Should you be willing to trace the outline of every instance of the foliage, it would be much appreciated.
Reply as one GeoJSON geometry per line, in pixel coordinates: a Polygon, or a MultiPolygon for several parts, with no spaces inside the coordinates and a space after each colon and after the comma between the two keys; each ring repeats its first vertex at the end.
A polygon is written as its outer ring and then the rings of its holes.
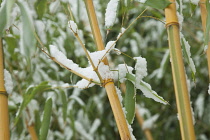
{"type": "MultiPolygon", "coordinates": [[[[33,121],[37,133],[44,140],[48,131],[47,139],[98,139],[102,140],[111,139],[120,139],[110,106],[104,89],[96,86],[85,90],[74,88],[64,83],[74,85],[80,78],[56,64],[39,49],[40,45],[36,39],[33,33],[34,29],[45,47],[44,49],[48,52],[50,44],[56,45],[67,57],[82,67],[86,67],[88,64],[84,53],[80,45],[68,27],[68,20],[73,19],[70,15],[69,6],[72,12],[73,18],[79,29],[78,34],[90,52],[96,51],[83,1],[76,0],[66,1],[68,0],[43,1],[39,0],[31,1],[26,1],[20,0],[13,2],[4,0],[5,4],[1,5],[0,16],[4,18],[0,20],[0,34],[3,38],[5,64],[6,68],[11,72],[14,84],[14,88],[13,92],[9,97],[9,106],[11,130],[11,140],[30,139],[25,122],[29,102],[33,99],[37,101],[39,109],[33,112],[35,117],[33,121]],[[47,120],[48,125],[43,126],[43,120],[47,120]],[[40,117],[44,110],[44,118],[40,117]]],[[[167,33],[163,23],[164,17],[164,7],[157,9],[149,8],[146,5],[152,6],[147,3],[143,4],[136,1],[131,1],[128,7],[124,1],[120,1],[117,17],[114,24],[110,30],[106,30],[104,23],[105,11],[108,1],[99,0],[94,2],[97,16],[105,44],[111,40],[115,40],[122,27],[128,27],[144,9],[148,8],[143,17],[139,18],[124,34],[116,43],[116,48],[130,56],[135,57],[142,56],[147,59],[148,69],[148,76],[143,80],[149,82],[153,89],[171,105],[166,106],[146,98],[139,89],[136,93],[136,101],[142,110],[146,110],[144,115],[144,119],[148,119],[155,114],[161,115],[151,131],[154,139],[180,139],[179,123],[177,117],[177,111],[170,63],[168,55],[164,61],[164,55],[168,53],[167,33]]],[[[191,46],[191,56],[194,61],[196,67],[195,82],[191,77],[191,69],[187,64],[189,60],[185,58],[186,63],[185,67],[188,77],[190,94],[195,117],[195,130],[197,138],[202,140],[206,140],[210,138],[209,117],[210,119],[210,98],[207,92],[208,88],[207,69],[206,59],[201,46],[204,44],[204,37],[201,25],[199,7],[196,7],[192,17],[189,10],[191,6],[188,1],[184,1],[182,12],[185,18],[182,27],[182,32],[191,46]],[[197,104],[199,97],[203,99],[203,103],[197,104]],[[203,111],[199,110],[203,107],[203,111]]],[[[126,63],[130,66],[134,66],[136,62],[123,55],[117,55],[112,51],[108,58],[111,63],[109,64],[111,69],[116,69],[116,64],[126,63]]],[[[136,119],[135,118],[132,125],[136,139],[146,139],[136,119]]]]}

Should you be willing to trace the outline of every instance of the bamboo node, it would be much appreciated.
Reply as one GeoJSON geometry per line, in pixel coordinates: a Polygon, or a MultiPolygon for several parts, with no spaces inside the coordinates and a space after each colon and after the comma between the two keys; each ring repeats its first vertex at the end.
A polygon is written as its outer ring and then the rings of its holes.
{"type": "Polygon", "coordinates": [[[177,22],[168,22],[170,23],[166,23],[165,27],[167,28],[172,25],[176,25],[179,26],[179,23],[177,22]]]}
{"type": "Polygon", "coordinates": [[[105,85],[114,81],[112,80],[114,79],[107,79],[109,80],[104,80],[104,82],[102,84],[103,87],[107,86],[105,85]]]}
{"type": "Polygon", "coordinates": [[[8,93],[5,91],[0,91],[0,96],[1,94],[6,96],[7,97],[8,97],[8,93]]]}

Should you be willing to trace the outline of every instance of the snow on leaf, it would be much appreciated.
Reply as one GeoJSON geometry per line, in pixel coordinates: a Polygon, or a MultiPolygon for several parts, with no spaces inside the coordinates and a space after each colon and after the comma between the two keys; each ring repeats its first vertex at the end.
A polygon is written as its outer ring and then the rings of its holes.
{"type": "Polygon", "coordinates": [[[119,0],[110,0],[110,1],[107,5],[107,7],[105,15],[105,24],[106,28],[109,28],[114,25],[115,19],[116,19],[117,11],[118,4],[119,0]]]}
{"type": "Polygon", "coordinates": [[[11,94],[13,89],[13,83],[12,78],[9,72],[5,69],[4,70],[4,78],[5,84],[4,85],[6,90],[8,94],[11,94]]]}
{"type": "Polygon", "coordinates": [[[168,104],[168,102],[166,101],[154,91],[152,90],[150,85],[147,83],[143,81],[141,81],[140,84],[136,85],[136,88],[141,90],[143,93],[147,98],[151,98],[157,102],[163,103],[164,104],[168,104]]]}
{"type": "Polygon", "coordinates": [[[136,73],[136,84],[139,84],[142,79],[146,76],[147,76],[147,62],[145,58],[139,57],[135,57],[133,58],[137,60],[136,63],[135,67],[136,73]]]}
{"type": "Polygon", "coordinates": [[[71,20],[67,23],[69,24],[69,28],[75,33],[77,33],[78,30],[77,25],[74,21],[71,20]]]}
{"type": "Polygon", "coordinates": [[[157,114],[148,119],[144,121],[143,125],[142,126],[143,131],[144,130],[147,129],[151,129],[154,125],[155,121],[158,119],[159,115],[157,114]]]}

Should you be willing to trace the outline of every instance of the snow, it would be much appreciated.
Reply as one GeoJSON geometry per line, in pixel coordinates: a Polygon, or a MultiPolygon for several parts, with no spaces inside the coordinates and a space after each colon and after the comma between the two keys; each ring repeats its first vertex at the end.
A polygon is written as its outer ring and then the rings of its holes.
{"type": "Polygon", "coordinates": [[[78,31],[77,24],[73,21],[71,20],[67,23],[69,24],[69,28],[75,33],[79,32],[78,31]]]}
{"type": "Polygon", "coordinates": [[[169,104],[165,101],[164,100],[164,99],[158,95],[155,91],[152,90],[150,85],[147,83],[143,81],[141,81],[141,83],[136,85],[136,88],[139,89],[143,92],[144,96],[148,97],[146,98],[151,98],[157,102],[158,102],[165,104],[169,104]]]}
{"type": "Polygon", "coordinates": [[[115,48],[113,49],[118,56],[119,54],[120,56],[121,52],[119,49],[115,48]]]}
{"type": "Polygon", "coordinates": [[[154,124],[158,118],[160,116],[157,114],[144,121],[143,125],[142,126],[143,131],[144,130],[147,129],[151,129],[154,125],[154,124]]]}
{"type": "Polygon", "coordinates": [[[195,102],[196,112],[199,118],[201,119],[204,112],[204,99],[205,99],[203,94],[199,94],[199,95],[196,101],[195,102]]]}
{"type": "Polygon", "coordinates": [[[210,96],[210,84],[209,82],[208,93],[210,96]]]}
{"type": "Polygon", "coordinates": [[[139,1],[140,3],[144,3],[148,0],[136,0],[139,1]]]}
{"type": "Polygon", "coordinates": [[[107,5],[107,7],[105,15],[105,24],[106,28],[111,28],[109,27],[113,26],[114,23],[116,18],[117,13],[117,9],[119,0],[110,0],[110,1],[107,5]]]}
{"type": "Polygon", "coordinates": [[[117,41],[109,41],[106,45],[105,49],[107,52],[108,53],[113,49],[114,49],[116,42],[117,41]]]}
{"type": "Polygon", "coordinates": [[[137,60],[135,65],[136,75],[135,74],[136,78],[136,83],[137,85],[141,83],[140,82],[146,75],[147,77],[147,62],[145,58],[139,57],[134,57],[135,60],[137,60]]]}
{"type": "Polygon", "coordinates": [[[200,0],[191,0],[191,4],[192,2],[193,4],[198,5],[199,1],[200,0]]]}
{"type": "Polygon", "coordinates": [[[131,74],[133,70],[133,68],[129,66],[128,66],[125,64],[119,64],[118,67],[119,75],[119,79],[120,83],[122,83],[126,80],[125,76],[126,78],[126,73],[130,73],[131,74]]]}
{"type": "Polygon", "coordinates": [[[131,137],[132,140],[136,140],[135,136],[133,134],[133,130],[131,126],[131,125],[128,124],[128,121],[127,123],[131,137]]]}
{"type": "Polygon", "coordinates": [[[122,107],[122,104],[123,98],[121,94],[122,94],[122,93],[119,88],[115,86],[117,95],[118,95],[119,100],[121,104],[122,107]]]}
{"type": "Polygon", "coordinates": [[[126,30],[123,26],[121,29],[121,32],[118,34],[117,39],[118,39],[123,35],[126,30]]]}
{"type": "Polygon", "coordinates": [[[191,57],[190,46],[188,42],[189,41],[186,41],[184,37],[183,38],[183,34],[182,37],[186,51],[187,55],[187,59],[189,60],[189,65],[193,73],[195,74],[196,72],[195,66],[193,61],[191,57]]]}
{"type": "Polygon", "coordinates": [[[94,134],[100,125],[101,124],[101,120],[99,119],[95,119],[93,123],[91,128],[90,129],[89,133],[92,135],[94,134]]]}
{"type": "Polygon", "coordinates": [[[9,72],[9,70],[8,72],[5,68],[4,70],[4,81],[5,81],[4,85],[7,93],[10,94],[12,93],[13,87],[13,83],[12,78],[9,72]]]}
{"type": "Polygon", "coordinates": [[[206,52],[208,48],[208,45],[205,45],[204,48],[204,52],[206,52]]]}

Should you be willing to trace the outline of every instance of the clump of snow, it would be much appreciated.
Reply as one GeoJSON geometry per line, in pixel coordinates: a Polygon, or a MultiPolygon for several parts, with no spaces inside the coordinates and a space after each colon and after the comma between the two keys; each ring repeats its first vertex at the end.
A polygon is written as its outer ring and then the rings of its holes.
{"type": "Polygon", "coordinates": [[[112,26],[113,26],[114,22],[116,18],[117,13],[117,9],[119,0],[110,0],[110,2],[108,3],[105,15],[105,24],[106,28],[108,28],[112,26]]]}
{"type": "Polygon", "coordinates": [[[11,94],[13,89],[13,83],[12,78],[9,72],[9,70],[8,72],[5,68],[4,70],[4,83],[5,81],[4,85],[6,90],[8,94],[11,94]]]}
{"type": "Polygon", "coordinates": [[[203,94],[199,94],[199,95],[196,101],[195,102],[196,111],[199,118],[201,118],[204,112],[204,99],[205,99],[203,94]]]}
{"type": "Polygon", "coordinates": [[[200,0],[191,0],[191,4],[192,2],[193,4],[198,5],[199,1],[200,0]]]}
{"type": "Polygon", "coordinates": [[[148,0],[136,0],[139,1],[140,3],[144,3],[148,0]]]}
{"type": "Polygon", "coordinates": [[[131,137],[132,140],[136,140],[135,136],[133,134],[133,130],[131,126],[131,125],[128,124],[128,121],[127,123],[131,137]]]}
{"type": "Polygon", "coordinates": [[[144,121],[143,125],[142,126],[143,131],[144,130],[147,129],[151,129],[154,125],[154,124],[158,118],[160,116],[157,114],[148,119],[144,121]]]}
{"type": "Polygon", "coordinates": [[[119,81],[122,83],[126,80],[125,76],[126,78],[126,73],[132,73],[133,69],[132,67],[128,66],[125,64],[120,64],[118,65],[119,77],[119,81]]]}
{"type": "Polygon", "coordinates": [[[116,42],[117,41],[109,41],[106,45],[105,49],[107,52],[108,53],[113,49],[114,49],[116,42]]]}
{"type": "Polygon", "coordinates": [[[89,132],[90,134],[94,134],[96,130],[97,130],[101,123],[101,120],[99,119],[95,119],[89,132]]]}
{"type": "Polygon", "coordinates": [[[145,58],[139,57],[135,57],[133,58],[137,60],[135,67],[136,73],[136,84],[140,84],[140,82],[146,75],[147,77],[147,62],[145,58]]]}
{"type": "Polygon", "coordinates": [[[204,52],[206,52],[208,48],[208,45],[205,45],[204,48],[204,52]]]}
{"type": "Polygon", "coordinates": [[[115,51],[117,55],[120,55],[121,53],[122,52],[118,49],[116,48],[112,49],[115,51]]]}
{"type": "Polygon", "coordinates": [[[148,97],[146,98],[151,98],[158,102],[165,104],[169,104],[165,101],[163,101],[165,100],[154,91],[152,90],[150,85],[147,83],[143,81],[141,81],[141,83],[136,85],[136,88],[141,90],[143,92],[144,96],[148,97]]]}
{"type": "Polygon", "coordinates": [[[122,27],[121,30],[122,31],[118,34],[117,39],[119,39],[126,30],[126,29],[122,27]]]}
{"type": "Polygon", "coordinates": [[[210,95],[210,84],[209,82],[208,94],[210,95]]]}
{"type": "Polygon", "coordinates": [[[71,20],[67,23],[69,24],[69,28],[75,33],[77,33],[78,30],[77,25],[74,21],[71,20]]]}

